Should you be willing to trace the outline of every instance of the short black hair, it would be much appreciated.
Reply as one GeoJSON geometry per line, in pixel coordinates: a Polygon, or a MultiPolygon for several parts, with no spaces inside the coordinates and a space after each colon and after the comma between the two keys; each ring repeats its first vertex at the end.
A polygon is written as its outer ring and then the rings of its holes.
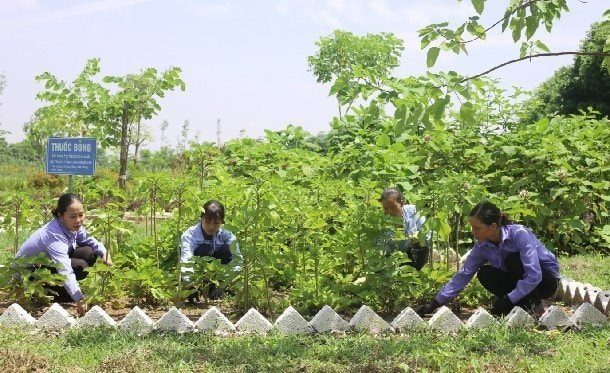
{"type": "Polygon", "coordinates": [[[201,219],[208,218],[206,219],[214,220],[219,219],[224,224],[225,209],[222,203],[216,200],[208,200],[203,206],[201,214],[201,219]]]}
{"type": "Polygon", "coordinates": [[[385,188],[382,193],[380,200],[381,202],[387,200],[392,197],[394,197],[397,202],[403,202],[404,204],[404,197],[400,190],[396,188],[385,188]]]}

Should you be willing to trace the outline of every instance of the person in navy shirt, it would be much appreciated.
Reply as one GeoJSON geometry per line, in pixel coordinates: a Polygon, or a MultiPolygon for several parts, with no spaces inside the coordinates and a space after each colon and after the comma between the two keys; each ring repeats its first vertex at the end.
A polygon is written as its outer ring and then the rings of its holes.
{"type": "Polygon", "coordinates": [[[77,194],[67,193],[59,197],[56,208],[52,209],[53,220],[34,232],[22,245],[15,256],[27,258],[44,253],[55,263],[61,264],[59,269],[51,268],[52,272],[67,276],[63,287],[54,287],[50,289],[58,294],[53,298],[57,302],[76,302],[77,312],[81,317],[86,311],[86,305],[84,301],[84,296],[77,282],[87,276],[85,269],[95,264],[97,257],[101,257],[105,264],[112,265],[112,261],[109,253],[103,244],[89,235],[83,225],[85,217],[82,200],[77,194]]]}
{"type": "MultiPolygon", "coordinates": [[[[424,266],[428,259],[429,251],[430,232],[427,233],[425,244],[420,243],[416,237],[423,225],[426,219],[418,214],[415,205],[410,204],[406,204],[402,194],[398,189],[392,188],[386,188],[382,193],[380,201],[386,214],[391,216],[403,218],[403,224],[402,228],[407,239],[403,240],[395,240],[391,239],[386,246],[386,254],[390,255],[392,251],[398,250],[406,253],[408,257],[411,261],[410,265],[419,271],[424,266]]],[[[388,234],[393,236],[393,231],[388,234]]]]}
{"type": "MultiPolygon", "coordinates": [[[[190,282],[189,273],[193,272],[193,268],[187,264],[193,256],[197,256],[202,257],[207,256],[215,258],[220,260],[222,264],[228,264],[232,261],[234,256],[230,249],[232,244],[236,241],[236,237],[230,232],[222,228],[225,217],[225,209],[222,203],[216,200],[211,200],[204,203],[201,215],[201,220],[195,225],[190,227],[182,234],[180,248],[181,249],[182,277],[183,281],[190,282]]],[[[209,292],[210,297],[214,298],[220,295],[222,289],[216,289],[212,283],[209,292]]],[[[191,301],[197,299],[197,293],[188,298],[191,301]]],[[[235,255],[241,258],[237,245],[235,251],[235,255]]],[[[233,268],[239,270],[239,265],[233,268]]]]}
{"type": "Polygon", "coordinates": [[[516,304],[534,316],[539,318],[545,311],[541,300],[552,296],[556,291],[560,274],[559,264],[556,258],[536,237],[527,227],[510,221],[494,204],[485,201],[476,205],[470,213],[470,224],[476,241],[463,266],[437,294],[430,303],[417,308],[416,312],[422,317],[456,297],[476,274],[481,284],[497,297],[490,312],[495,316],[506,316],[516,304]]]}

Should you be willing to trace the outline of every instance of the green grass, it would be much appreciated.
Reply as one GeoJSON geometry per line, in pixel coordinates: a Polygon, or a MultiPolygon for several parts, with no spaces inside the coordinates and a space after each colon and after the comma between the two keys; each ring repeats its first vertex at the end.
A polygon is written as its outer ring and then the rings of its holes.
{"type": "Polygon", "coordinates": [[[610,256],[597,253],[595,254],[579,255],[568,257],[560,257],[559,259],[561,272],[563,276],[573,279],[573,280],[585,283],[589,283],[604,290],[610,290],[610,256]]]}
{"type": "Polygon", "coordinates": [[[467,331],[454,335],[441,335],[428,331],[378,337],[360,334],[341,336],[322,335],[308,336],[287,336],[274,333],[269,336],[216,337],[198,334],[137,336],[102,330],[72,330],[60,335],[31,334],[23,330],[3,330],[0,337],[0,365],[7,371],[28,367],[46,371],[82,371],[121,372],[160,371],[185,372],[193,371],[206,372],[287,372],[304,371],[311,372],[444,371],[448,372],[483,371],[503,372],[526,371],[542,372],[553,371],[573,371],[602,372],[610,365],[610,327],[596,329],[592,328],[562,333],[500,328],[478,331],[467,331]]]}

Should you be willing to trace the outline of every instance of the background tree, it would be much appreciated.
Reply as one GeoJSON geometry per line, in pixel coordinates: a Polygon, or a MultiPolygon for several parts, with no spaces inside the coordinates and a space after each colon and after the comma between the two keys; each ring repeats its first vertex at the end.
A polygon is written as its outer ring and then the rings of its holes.
{"type": "Polygon", "coordinates": [[[145,145],[153,139],[153,137],[150,126],[140,120],[134,126],[130,126],[129,130],[128,143],[128,148],[133,145],[134,149],[133,154],[133,164],[136,164],[138,162],[139,152],[140,148],[145,145]]]}
{"type": "Polygon", "coordinates": [[[589,107],[599,112],[600,117],[610,116],[610,75],[603,62],[604,58],[602,54],[607,40],[610,36],[610,22],[599,22],[593,24],[586,37],[581,43],[580,52],[591,53],[598,53],[598,55],[576,55],[572,65],[560,68],[553,76],[541,84],[536,90],[533,99],[528,106],[530,108],[525,120],[532,123],[542,117],[557,114],[564,115],[577,114],[581,111],[587,111],[589,107]]]}
{"type": "Polygon", "coordinates": [[[169,126],[169,122],[165,119],[164,118],[160,127],[161,131],[161,145],[162,147],[167,146],[167,142],[166,133],[167,129],[169,126]]]}
{"type": "Polygon", "coordinates": [[[124,189],[126,181],[128,154],[128,135],[131,127],[135,126],[143,119],[151,119],[161,108],[156,99],[164,97],[166,91],[173,90],[178,86],[184,92],[185,84],[180,78],[181,68],[173,67],[160,74],[153,68],[149,68],[138,74],[130,74],[124,77],[118,77],[108,76],[103,79],[104,82],[116,84],[119,90],[112,98],[109,110],[113,113],[114,125],[110,125],[115,128],[120,127],[119,186],[124,189]]]}
{"type": "Polygon", "coordinates": [[[329,94],[336,94],[339,105],[339,116],[346,114],[353,102],[358,98],[363,98],[367,96],[363,89],[377,90],[381,83],[381,79],[389,75],[392,70],[398,66],[401,54],[404,49],[402,41],[390,33],[370,34],[363,36],[357,36],[348,31],[336,30],[331,36],[321,38],[316,43],[319,49],[316,54],[307,58],[308,65],[319,83],[333,83],[329,94]],[[346,112],[342,114],[342,106],[347,106],[346,112]]]}
{"type": "MultiPolygon", "coordinates": [[[[4,89],[6,84],[6,79],[4,75],[2,74],[0,74],[0,95],[2,95],[4,89]]],[[[7,134],[7,131],[3,130],[0,129],[0,138],[7,134]]],[[[0,103],[0,107],[2,105],[1,101],[0,103]]],[[[0,124],[1,126],[1,122],[0,120],[0,124]]]]}
{"type": "Polygon", "coordinates": [[[123,77],[105,76],[101,82],[115,85],[108,88],[93,79],[100,72],[99,59],[89,59],[84,69],[71,85],[61,81],[47,71],[35,78],[45,84],[45,89],[36,95],[38,99],[48,102],[50,104],[37,110],[32,121],[24,126],[25,136],[38,145],[38,149],[43,152],[46,139],[51,136],[64,137],[92,137],[98,140],[102,148],[118,146],[120,154],[119,163],[119,187],[125,187],[129,145],[128,138],[130,131],[143,119],[149,119],[161,109],[156,99],[164,97],[165,92],[176,88],[185,89],[185,84],[180,78],[180,68],[173,67],[160,74],[153,68],[148,68],[137,74],[129,74],[123,77]]]}

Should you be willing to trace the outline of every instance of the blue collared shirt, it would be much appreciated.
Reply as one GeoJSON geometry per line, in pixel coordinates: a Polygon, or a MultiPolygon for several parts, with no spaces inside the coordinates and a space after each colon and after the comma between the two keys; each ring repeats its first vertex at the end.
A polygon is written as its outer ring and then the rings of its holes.
{"type": "Polygon", "coordinates": [[[542,273],[541,268],[548,270],[558,279],[560,275],[559,264],[556,258],[535,236],[527,227],[517,224],[510,224],[501,226],[501,240],[498,246],[489,241],[477,241],[474,245],[462,268],[453,277],[439,292],[435,298],[439,304],[444,304],[458,295],[469,282],[483,264],[487,263],[493,267],[506,271],[505,259],[509,254],[518,252],[524,268],[524,276],[517,283],[515,288],[508,295],[510,301],[514,304],[530,293],[542,281],[542,273]]]}
{"type": "MultiPolygon", "coordinates": [[[[196,249],[200,245],[205,243],[211,246],[215,251],[225,245],[229,246],[236,240],[236,236],[230,232],[222,228],[213,235],[211,239],[205,239],[201,225],[201,221],[195,225],[188,228],[181,236],[181,257],[180,259],[181,263],[188,263],[193,256],[196,249]]],[[[182,266],[182,272],[193,272],[192,268],[187,266],[182,266]]],[[[235,254],[240,260],[242,256],[237,246],[235,249],[235,254]]],[[[188,276],[183,274],[182,278],[188,281],[188,276]]],[[[236,269],[240,269],[237,266],[236,269]]]]}
{"type": "Polygon", "coordinates": [[[74,232],[69,231],[61,222],[58,218],[55,218],[36,231],[25,241],[16,254],[16,257],[28,257],[35,256],[43,252],[55,263],[61,264],[58,273],[66,276],[67,278],[64,285],[68,293],[75,302],[81,300],[83,296],[71,265],[71,260],[69,256],[69,251],[77,247],[90,246],[95,254],[101,257],[105,255],[107,250],[103,244],[94,238],[89,236],[85,228],[81,227],[78,231],[74,232]]]}
{"type": "Polygon", "coordinates": [[[408,205],[404,205],[401,210],[404,222],[403,228],[405,236],[409,237],[408,236],[413,234],[417,234],[421,229],[426,220],[425,217],[418,215],[415,205],[408,205]]]}

